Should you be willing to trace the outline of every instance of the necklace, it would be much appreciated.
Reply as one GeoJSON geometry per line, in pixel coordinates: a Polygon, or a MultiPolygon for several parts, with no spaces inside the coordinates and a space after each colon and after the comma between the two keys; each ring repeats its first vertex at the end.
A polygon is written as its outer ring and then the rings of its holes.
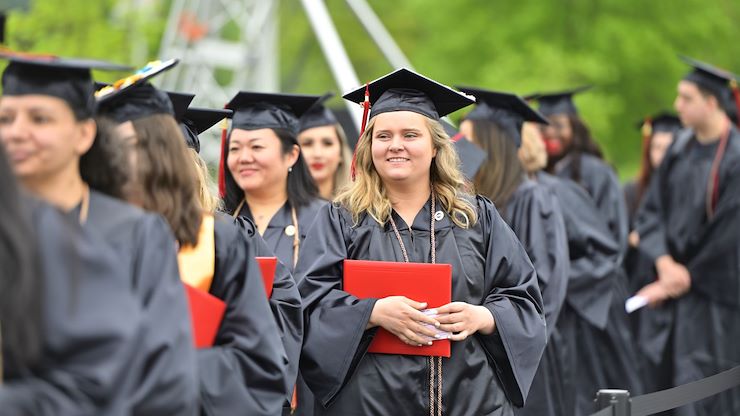
{"type": "MultiPolygon", "coordinates": [[[[429,356],[428,360],[430,372],[429,380],[430,416],[442,416],[442,357],[435,357],[429,356]]],[[[431,263],[436,265],[436,249],[435,220],[441,220],[441,217],[435,213],[436,203],[436,198],[433,190],[431,196],[430,219],[430,241],[431,263]]],[[[409,263],[409,258],[408,253],[397,226],[391,214],[390,222],[397,240],[400,246],[404,262],[409,263]]]]}

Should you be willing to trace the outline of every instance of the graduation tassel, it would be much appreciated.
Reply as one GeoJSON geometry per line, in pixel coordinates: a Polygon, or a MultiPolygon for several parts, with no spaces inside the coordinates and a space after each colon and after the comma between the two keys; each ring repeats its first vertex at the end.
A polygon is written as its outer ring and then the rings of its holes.
{"type": "Polygon", "coordinates": [[[720,176],[719,171],[722,160],[725,153],[731,130],[732,124],[730,121],[724,134],[721,138],[711,167],[706,202],[706,208],[707,218],[711,219],[714,215],[715,210],[718,202],[719,194],[719,180],[720,176]]]}
{"type": "MultiPolygon", "coordinates": [[[[363,110],[363,114],[361,124],[361,128],[359,138],[361,138],[365,131],[368,120],[370,106],[369,83],[366,83],[365,93],[364,100],[362,104],[363,110]]],[[[356,144],[351,164],[351,179],[354,183],[356,176],[356,152],[357,146],[356,144]]]]}
{"type": "Polygon", "coordinates": [[[219,195],[222,200],[225,196],[225,176],[224,172],[226,161],[226,157],[227,151],[226,147],[227,135],[228,122],[226,118],[224,118],[221,123],[221,153],[219,162],[218,175],[218,185],[219,195]]]}
{"type": "Polygon", "coordinates": [[[733,79],[731,80],[730,81],[730,87],[732,91],[735,102],[737,114],[736,113],[737,121],[737,125],[740,129],[740,88],[738,85],[737,80],[733,79]]]}

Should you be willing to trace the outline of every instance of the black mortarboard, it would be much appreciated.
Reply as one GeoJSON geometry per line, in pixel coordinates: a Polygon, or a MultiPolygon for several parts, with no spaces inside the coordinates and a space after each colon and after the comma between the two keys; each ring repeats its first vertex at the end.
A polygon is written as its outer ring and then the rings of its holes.
{"type": "Polygon", "coordinates": [[[176,92],[168,91],[166,92],[172,104],[174,117],[178,122],[183,119],[187,111],[195,96],[195,94],[176,92]]]}
{"type": "MultiPolygon", "coordinates": [[[[369,92],[370,112],[370,118],[382,113],[397,111],[409,111],[418,113],[434,120],[438,120],[444,116],[474,103],[473,99],[453,89],[405,68],[401,68],[371,82],[366,86],[369,92]]],[[[366,85],[344,95],[345,99],[360,104],[364,102],[366,85]]]]}
{"type": "Polygon", "coordinates": [[[463,137],[459,137],[456,141],[453,141],[453,146],[457,153],[460,160],[460,170],[467,179],[473,180],[480,168],[487,159],[485,151],[473,142],[463,137]]]}
{"type": "Polygon", "coordinates": [[[200,144],[198,135],[207,130],[225,118],[232,116],[232,110],[198,108],[192,107],[187,109],[182,118],[178,120],[186,140],[186,144],[198,152],[200,151],[200,144]]]}
{"type": "Polygon", "coordinates": [[[524,121],[530,121],[545,124],[549,124],[546,118],[527,104],[522,98],[514,94],[492,91],[469,87],[459,87],[457,88],[469,95],[476,97],[476,106],[465,118],[469,120],[484,120],[494,123],[503,129],[515,143],[517,147],[521,145],[521,129],[524,121]]]}
{"type": "Polygon", "coordinates": [[[682,128],[681,120],[675,115],[666,111],[662,111],[643,120],[637,123],[637,127],[641,130],[644,136],[648,137],[657,132],[667,132],[674,133],[682,128]]]}
{"type": "Polygon", "coordinates": [[[735,74],[706,63],[684,56],[679,56],[681,60],[693,67],[693,70],[686,75],[683,79],[694,83],[706,90],[716,97],[722,106],[726,111],[730,111],[731,82],[737,82],[738,77],[735,74]]]}
{"type": "Polygon", "coordinates": [[[335,94],[331,93],[325,93],[319,100],[315,102],[313,106],[300,117],[299,124],[299,132],[307,130],[311,128],[325,126],[334,125],[338,123],[337,119],[332,111],[325,107],[324,103],[330,99],[335,94]]]}
{"type": "Polygon", "coordinates": [[[98,110],[100,114],[111,118],[119,123],[130,121],[156,114],[168,114],[175,117],[175,109],[168,93],[158,89],[148,82],[151,78],[175,66],[179,60],[173,59],[164,62],[154,61],[132,75],[100,89],[95,93],[98,103],[98,110]]]}
{"type": "Polygon", "coordinates": [[[529,100],[535,98],[538,102],[538,109],[541,114],[547,117],[557,114],[577,115],[578,111],[573,101],[573,95],[574,95],[587,90],[591,88],[591,86],[582,86],[580,87],[565,91],[548,93],[541,93],[531,94],[525,97],[529,100]]]}
{"type": "Polygon", "coordinates": [[[2,76],[3,95],[11,96],[35,94],[52,96],[64,100],[70,107],[78,119],[83,119],[95,116],[95,101],[93,97],[94,88],[91,74],[91,70],[120,71],[130,70],[130,67],[123,66],[103,61],[86,59],[64,58],[47,55],[38,55],[2,50],[0,54],[0,59],[6,59],[10,61],[2,76]]]}
{"type": "Polygon", "coordinates": [[[299,124],[299,118],[321,97],[313,95],[305,95],[270,93],[262,93],[239,91],[225,107],[234,111],[232,118],[232,129],[253,130],[266,128],[275,129],[285,129],[291,132],[294,136],[298,134],[299,124]]]}

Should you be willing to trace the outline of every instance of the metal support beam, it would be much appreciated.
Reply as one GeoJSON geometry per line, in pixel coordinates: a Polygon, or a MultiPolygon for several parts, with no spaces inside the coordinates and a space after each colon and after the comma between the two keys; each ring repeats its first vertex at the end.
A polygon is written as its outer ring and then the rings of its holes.
{"type": "MultiPolygon", "coordinates": [[[[353,67],[323,0],[300,0],[303,6],[313,30],[320,44],[322,51],[337,84],[343,93],[359,87],[360,82],[353,67]]],[[[359,106],[349,102],[345,102],[358,130],[360,129],[362,115],[359,106]]]]}

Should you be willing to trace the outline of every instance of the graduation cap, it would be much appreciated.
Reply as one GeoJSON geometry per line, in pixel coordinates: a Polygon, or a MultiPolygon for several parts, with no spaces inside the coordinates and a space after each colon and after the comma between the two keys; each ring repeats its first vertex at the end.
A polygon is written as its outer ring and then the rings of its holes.
{"type": "Polygon", "coordinates": [[[694,83],[707,90],[719,98],[726,98],[732,82],[737,82],[737,76],[728,71],[716,67],[710,64],[703,62],[684,56],[679,55],[680,59],[689,65],[694,68],[683,79],[694,83]]]}
{"type": "Polygon", "coordinates": [[[683,79],[694,83],[703,89],[708,91],[717,98],[721,106],[731,117],[735,111],[731,97],[734,96],[734,107],[740,106],[740,91],[738,88],[738,76],[728,71],[716,67],[710,64],[703,62],[684,56],[679,55],[679,58],[693,68],[683,79]]]}
{"type": "Polygon", "coordinates": [[[682,128],[681,120],[674,114],[666,111],[661,112],[639,121],[636,125],[641,131],[644,137],[648,138],[657,132],[667,132],[674,133],[682,128]]]}
{"type": "Polygon", "coordinates": [[[324,106],[324,103],[335,95],[332,93],[326,93],[317,100],[311,108],[303,114],[300,118],[299,132],[307,130],[311,128],[325,126],[334,125],[339,122],[333,112],[324,106]]]}
{"type": "MultiPolygon", "coordinates": [[[[153,77],[173,67],[179,62],[176,58],[166,61],[152,61],[134,74],[103,87],[95,93],[98,104],[98,110],[101,114],[111,118],[120,123],[134,120],[156,114],[167,114],[176,116],[172,100],[167,93],[154,87],[149,81],[153,77]]],[[[186,99],[184,96],[176,99],[186,99]]]]}
{"type": "Polygon", "coordinates": [[[520,97],[514,94],[461,86],[457,88],[466,93],[476,97],[477,106],[465,117],[469,120],[483,120],[492,122],[501,127],[515,143],[517,147],[521,145],[521,129],[524,122],[528,121],[545,124],[548,124],[547,119],[541,114],[532,108],[520,97]]]}
{"type": "Polygon", "coordinates": [[[583,86],[572,89],[558,92],[540,93],[530,94],[524,98],[528,100],[536,99],[539,105],[538,109],[541,114],[547,117],[557,114],[577,115],[578,111],[573,101],[573,96],[591,88],[591,86],[583,86]]]}
{"type": "Polygon", "coordinates": [[[231,110],[219,109],[214,109],[191,107],[186,110],[181,118],[177,119],[180,125],[186,140],[186,144],[198,152],[200,151],[200,143],[198,135],[207,130],[222,120],[231,116],[233,112],[231,110]]]}
{"type": "Polygon", "coordinates": [[[117,71],[131,70],[129,67],[99,60],[57,57],[52,55],[43,55],[17,52],[2,48],[0,52],[0,59],[10,60],[2,75],[3,95],[8,96],[28,95],[33,94],[53,96],[63,100],[71,107],[77,119],[85,119],[95,115],[95,102],[93,98],[94,87],[90,70],[117,71]]]}
{"type": "MultiPolygon", "coordinates": [[[[382,113],[400,111],[410,111],[437,120],[446,115],[474,103],[474,99],[449,87],[406,68],[400,68],[361,87],[344,95],[343,99],[363,105],[365,110],[363,115],[362,126],[360,134],[362,135],[367,121],[382,113]]],[[[353,155],[351,173],[352,181],[355,177],[355,163],[356,155],[353,155]]]]}
{"type": "Polygon", "coordinates": [[[232,129],[253,130],[266,128],[275,129],[285,129],[291,132],[294,136],[298,134],[299,128],[299,118],[311,108],[321,97],[314,95],[306,95],[271,93],[262,93],[239,91],[225,107],[233,111],[232,120],[232,129]]]}
{"type": "Polygon", "coordinates": [[[474,103],[473,99],[449,87],[408,69],[401,68],[371,82],[366,85],[344,95],[343,98],[356,103],[363,104],[367,92],[370,109],[369,118],[385,112],[404,111],[409,111],[418,113],[434,120],[438,120],[444,116],[474,103]]]}

